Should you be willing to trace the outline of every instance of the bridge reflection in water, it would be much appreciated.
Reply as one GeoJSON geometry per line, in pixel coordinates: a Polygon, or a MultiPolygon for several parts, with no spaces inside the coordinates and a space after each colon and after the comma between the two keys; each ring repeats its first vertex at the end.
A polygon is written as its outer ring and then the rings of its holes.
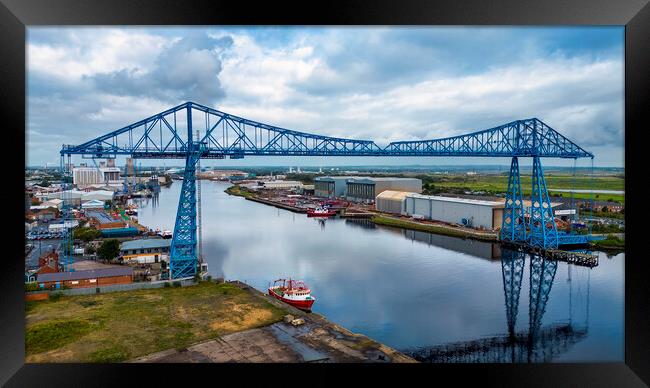
{"type": "MultiPolygon", "coordinates": [[[[572,315],[571,294],[569,298],[569,321],[542,326],[542,320],[557,271],[557,261],[549,260],[537,255],[502,249],[501,254],[502,277],[505,302],[507,333],[468,341],[451,343],[437,346],[420,348],[405,352],[421,362],[446,363],[527,363],[550,362],[569,350],[572,346],[588,335],[589,297],[590,269],[584,268],[588,271],[587,282],[585,320],[578,323],[574,322],[572,315]],[[527,256],[529,260],[529,322],[527,330],[517,331],[516,326],[519,307],[519,302],[525,263],[527,256]]],[[[568,281],[571,282],[571,269],[574,265],[567,265],[569,273],[568,281]]]]}

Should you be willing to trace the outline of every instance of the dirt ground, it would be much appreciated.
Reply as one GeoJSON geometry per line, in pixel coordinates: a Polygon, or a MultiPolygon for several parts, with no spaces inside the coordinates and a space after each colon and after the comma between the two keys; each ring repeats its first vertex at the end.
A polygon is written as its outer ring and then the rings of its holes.
{"type": "Polygon", "coordinates": [[[282,319],[286,312],[282,309],[253,296],[248,292],[228,283],[201,282],[197,285],[186,287],[175,287],[79,296],[63,296],[45,301],[26,302],[26,362],[119,362],[167,349],[182,348],[201,341],[217,338],[231,333],[269,325],[282,319]]]}
{"type": "Polygon", "coordinates": [[[26,362],[260,362],[416,362],[410,358],[365,336],[353,333],[315,313],[305,313],[239,282],[227,283],[202,282],[193,286],[142,290],[91,295],[53,297],[49,301],[27,302],[26,362]],[[287,314],[304,319],[304,323],[296,326],[282,320],[287,314]]]}

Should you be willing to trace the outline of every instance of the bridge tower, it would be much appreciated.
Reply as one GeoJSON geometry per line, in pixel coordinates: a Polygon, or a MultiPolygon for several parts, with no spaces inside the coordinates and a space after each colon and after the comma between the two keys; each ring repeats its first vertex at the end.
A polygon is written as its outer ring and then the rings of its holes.
{"type": "Polygon", "coordinates": [[[549,137],[549,132],[540,121],[535,119],[529,124],[517,124],[517,131],[514,137],[515,154],[512,158],[508,185],[500,235],[502,241],[517,242],[544,249],[557,248],[559,244],[559,238],[552,207],[545,180],[540,156],[547,152],[549,147],[544,140],[549,137]],[[531,198],[531,204],[527,219],[522,196],[518,159],[518,155],[532,157],[533,161],[531,198]]]}
{"type": "Polygon", "coordinates": [[[558,234],[549,195],[547,189],[541,163],[539,156],[534,156],[533,159],[532,185],[530,219],[530,236],[529,241],[530,245],[542,248],[558,248],[558,234]]]}
{"type": "Polygon", "coordinates": [[[526,233],[526,225],[520,180],[518,157],[514,155],[511,164],[508,187],[503,215],[501,233],[501,240],[515,242],[523,242],[527,240],[526,233]]]}
{"type": "Polygon", "coordinates": [[[200,142],[195,142],[193,138],[192,123],[192,114],[191,109],[188,105],[187,110],[187,151],[185,168],[171,247],[170,268],[170,278],[175,279],[194,276],[197,272],[197,229],[196,206],[196,165],[201,155],[200,150],[200,142]]]}

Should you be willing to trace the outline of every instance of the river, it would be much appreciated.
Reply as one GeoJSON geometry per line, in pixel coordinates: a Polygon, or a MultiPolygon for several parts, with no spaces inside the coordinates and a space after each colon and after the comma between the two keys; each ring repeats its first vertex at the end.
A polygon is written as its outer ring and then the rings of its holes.
{"type": "MultiPolygon", "coordinates": [[[[429,361],[451,360],[477,344],[483,347],[474,359],[485,362],[511,362],[513,357],[522,362],[567,362],[624,361],[624,253],[609,257],[599,252],[599,265],[592,269],[503,252],[494,244],[377,226],[367,221],[338,219],[319,220],[226,194],[227,182],[202,181],[203,252],[212,276],[243,281],[265,292],[271,280],[288,276],[304,280],[311,288],[316,301],[312,310],[355,332],[361,333],[396,349],[427,356],[429,361]],[[523,354],[528,356],[509,356],[508,346],[523,354]],[[527,336],[543,340],[525,342],[521,339],[527,336]],[[531,287],[531,260],[534,264],[531,287]]],[[[173,229],[182,181],[175,181],[170,187],[162,188],[158,198],[143,200],[139,214],[140,223],[152,228],[173,229]]]]}

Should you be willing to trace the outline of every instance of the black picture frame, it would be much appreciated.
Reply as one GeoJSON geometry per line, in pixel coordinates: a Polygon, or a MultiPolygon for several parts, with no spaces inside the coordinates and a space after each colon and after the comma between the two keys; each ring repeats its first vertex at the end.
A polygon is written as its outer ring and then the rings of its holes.
{"type": "Polygon", "coordinates": [[[220,384],[232,378],[236,384],[250,385],[255,377],[260,383],[275,384],[296,379],[296,372],[309,381],[340,383],[344,373],[355,376],[368,385],[374,380],[381,382],[390,374],[395,374],[403,384],[442,383],[446,380],[455,384],[474,383],[503,386],[644,386],[650,383],[649,301],[650,295],[646,257],[641,253],[642,209],[645,181],[643,153],[647,152],[642,135],[647,129],[650,95],[650,7],[647,0],[551,0],[448,1],[443,3],[410,0],[390,1],[331,1],[319,3],[289,1],[252,3],[242,2],[142,0],[85,1],[71,0],[0,0],[0,72],[2,83],[0,89],[3,135],[3,168],[11,177],[2,189],[6,212],[3,222],[3,242],[0,327],[0,383],[9,386],[114,386],[121,384],[147,383],[151,385],[179,381],[187,385],[198,380],[220,384]],[[40,25],[168,25],[258,24],[335,25],[625,25],[625,115],[626,221],[628,233],[625,270],[625,363],[556,364],[370,365],[227,365],[35,364],[24,364],[24,289],[22,280],[24,237],[21,221],[23,197],[24,169],[20,170],[18,159],[25,160],[26,92],[25,44],[26,27],[40,25]]]}

